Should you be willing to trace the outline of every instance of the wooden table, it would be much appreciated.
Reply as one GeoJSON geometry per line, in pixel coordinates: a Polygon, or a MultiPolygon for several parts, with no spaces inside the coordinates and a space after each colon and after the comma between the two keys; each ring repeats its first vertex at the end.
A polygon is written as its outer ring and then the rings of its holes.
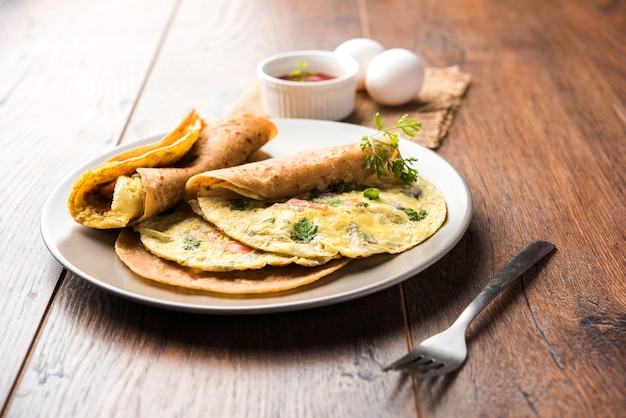
{"type": "Polygon", "coordinates": [[[0,259],[0,393],[3,417],[79,417],[262,416],[266,417],[387,416],[623,416],[626,412],[626,167],[626,1],[528,1],[320,0],[315,2],[159,0],[89,2],[65,0],[55,2],[6,0],[0,6],[0,135],[3,150],[0,177],[0,224],[3,236],[0,259]],[[220,118],[255,79],[255,63],[272,53],[295,49],[332,49],[346,39],[363,36],[417,52],[428,67],[458,65],[472,76],[472,84],[438,153],[463,175],[471,189],[474,211],[469,229],[458,244],[439,262],[404,283],[365,297],[330,306],[293,312],[237,316],[182,313],[138,304],[107,293],[67,271],[49,254],[40,236],[40,214],[47,195],[73,168],[119,144],[171,129],[191,106],[208,119],[220,118]],[[380,369],[424,338],[446,327],[507,260],[532,238],[553,241],[559,249],[496,299],[468,329],[470,357],[462,370],[435,381],[423,381],[380,369]]]}

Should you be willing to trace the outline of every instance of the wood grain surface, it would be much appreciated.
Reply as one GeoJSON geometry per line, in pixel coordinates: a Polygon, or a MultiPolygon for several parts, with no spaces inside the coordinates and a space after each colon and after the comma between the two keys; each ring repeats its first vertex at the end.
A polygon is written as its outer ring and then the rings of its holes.
{"type": "Polygon", "coordinates": [[[75,166],[111,147],[117,142],[172,11],[172,2],[137,2],[131,7],[120,1],[88,6],[72,0],[46,5],[36,1],[25,2],[5,1],[0,6],[0,133],[2,144],[2,165],[0,178],[1,226],[3,241],[0,259],[0,292],[3,301],[0,305],[0,327],[3,336],[0,345],[0,396],[7,402],[30,347],[34,342],[63,273],[60,266],[48,253],[40,237],[39,218],[46,195],[75,166]],[[139,20],[135,17],[139,12],[143,17],[139,20]]]}
{"type": "Polygon", "coordinates": [[[3,148],[0,169],[0,225],[3,236],[0,259],[0,396],[2,417],[196,417],[362,417],[543,416],[618,417],[626,414],[626,212],[626,5],[625,1],[457,0],[323,0],[316,2],[221,0],[216,1],[184,0],[84,2],[65,0],[55,2],[6,0],[0,4],[0,138],[3,148]],[[400,285],[363,298],[326,307],[293,312],[242,316],[197,315],[144,306],[105,292],[63,269],[48,252],[39,233],[41,210],[48,193],[75,167],[121,142],[126,143],[170,129],[192,106],[210,120],[224,115],[254,81],[256,62],[269,54],[294,49],[331,49],[347,38],[369,36],[388,46],[415,50],[429,67],[457,66],[471,74],[471,85],[438,152],[463,175],[472,193],[473,215],[467,234],[441,261],[400,285]],[[558,249],[495,299],[468,329],[469,357],[463,368],[441,379],[424,381],[380,369],[428,336],[446,328],[499,269],[532,238],[553,241],[558,249]]]}

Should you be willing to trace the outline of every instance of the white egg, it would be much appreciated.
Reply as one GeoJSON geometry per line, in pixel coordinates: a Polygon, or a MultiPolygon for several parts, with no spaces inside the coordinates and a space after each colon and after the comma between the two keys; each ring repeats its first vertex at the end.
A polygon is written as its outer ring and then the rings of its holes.
{"type": "Polygon", "coordinates": [[[365,83],[364,85],[366,71],[371,60],[380,53],[384,51],[384,47],[378,42],[374,40],[366,38],[353,38],[342,43],[335,49],[335,53],[349,56],[356,60],[359,64],[359,73],[357,77],[357,82],[356,89],[360,90],[364,89],[365,83]]]}
{"type": "Polygon", "coordinates": [[[365,83],[366,89],[371,99],[382,105],[395,106],[405,104],[415,99],[422,86],[424,75],[424,67],[419,57],[410,50],[399,48],[393,48],[380,53],[370,62],[366,72],[365,83]]]}

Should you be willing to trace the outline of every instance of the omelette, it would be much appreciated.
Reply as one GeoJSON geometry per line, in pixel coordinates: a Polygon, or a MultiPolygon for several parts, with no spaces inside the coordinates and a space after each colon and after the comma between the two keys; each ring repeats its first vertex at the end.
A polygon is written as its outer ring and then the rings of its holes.
{"type": "Polygon", "coordinates": [[[254,248],[269,252],[306,258],[323,258],[330,259],[338,257],[360,258],[382,253],[396,254],[408,250],[428,238],[438,230],[446,219],[447,208],[442,194],[433,184],[419,176],[414,183],[403,185],[382,183],[379,187],[356,186],[343,190],[329,191],[322,193],[314,192],[279,201],[270,201],[247,199],[231,199],[216,197],[198,197],[198,204],[205,218],[230,237],[254,248]]]}
{"type": "Polygon", "coordinates": [[[179,205],[175,209],[153,217],[135,226],[135,231],[139,233],[141,242],[148,251],[157,256],[177,263],[184,266],[204,271],[211,271],[215,272],[239,270],[258,269],[268,266],[282,266],[293,263],[309,267],[324,264],[329,258],[306,258],[263,251],[256,249],[231,238],[201,217],[194,213],[188,205],[179,205]]]}

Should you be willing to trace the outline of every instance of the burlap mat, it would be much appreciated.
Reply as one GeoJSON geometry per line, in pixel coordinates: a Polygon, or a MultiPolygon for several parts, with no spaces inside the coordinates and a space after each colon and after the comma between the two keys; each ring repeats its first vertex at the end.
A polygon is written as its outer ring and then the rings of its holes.
{"type": "MultiPolygon", "coordinates": [[[[379,105],[372,101],[365,92],[357,92],[355,111],[342,122],[374,127],[374,115],[378,111],[383,118],[386,127],[393,124],[404,115],[408,114],[410,118],[422,123],[422,129],[412,138],[408,139],[432,149],[437,148],[445,137],[452,122],[456,111],[460,106],[464,95],[470,83],[470,75],[461,71],[458,66],[443,68],[426,68],[423,85],[415,100],[405,105],[398,107],[388,107],[379,105]]],[[[229,110],[228,114],[246,112],[260,114],[264,114],[259,84],[255,83],[229,110]]]]}

